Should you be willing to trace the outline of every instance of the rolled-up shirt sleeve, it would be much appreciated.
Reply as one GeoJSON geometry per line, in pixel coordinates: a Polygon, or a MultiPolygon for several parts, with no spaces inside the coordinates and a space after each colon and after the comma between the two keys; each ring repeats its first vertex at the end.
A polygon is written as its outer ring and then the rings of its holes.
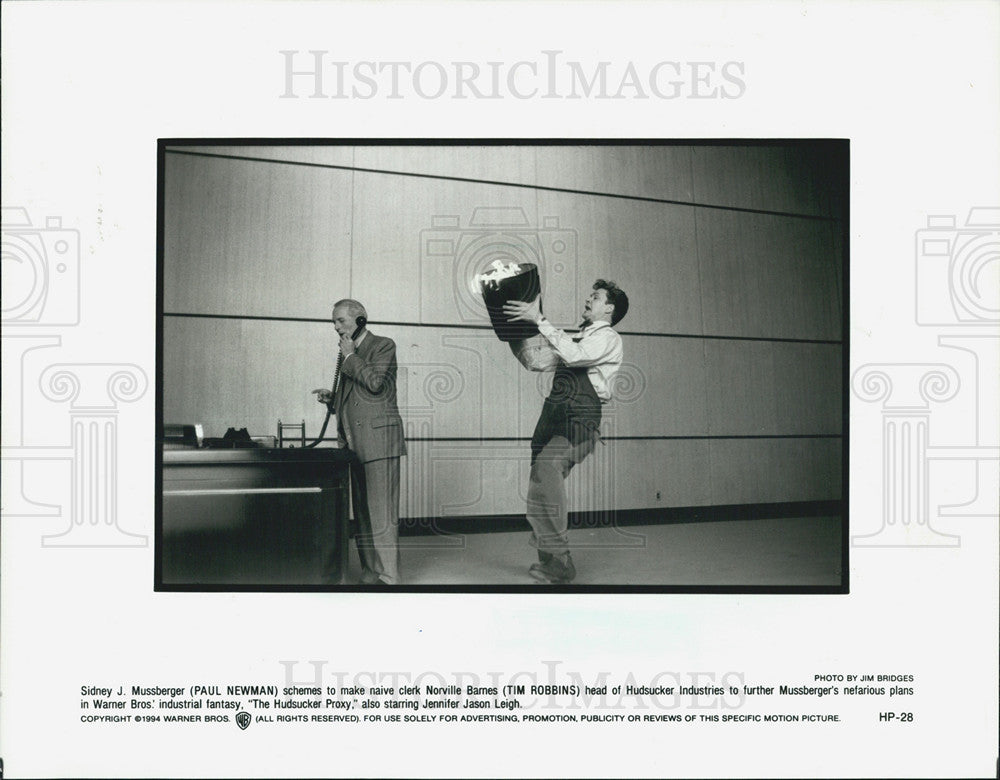
{"type": "Polygon", "coordinates": [[[559,357],[546,339],[540,334],[527,339],[509,342],[509,346],[515,356],[522,366],[530,371],[537,372],[552,371],[556,369],[560,362],[559,357]]]}
{"type": "Polygon", "coordinates": [[[545,337],[561,360],[569,367],[592,367],[607,363],[620,362],[622,349],[620,336],[610,327],[599,327],[577,343],[570,335],[543,319],[537,326],[540,333],[545,337]]]}

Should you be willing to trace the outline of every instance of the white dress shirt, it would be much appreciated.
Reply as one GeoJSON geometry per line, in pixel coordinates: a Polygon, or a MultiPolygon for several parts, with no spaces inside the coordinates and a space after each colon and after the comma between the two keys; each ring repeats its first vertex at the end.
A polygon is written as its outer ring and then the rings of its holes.
{"type": "Polygon", "coordinates": [[[623,358],[623,349],[621,336],[611,328],[609,323],[604,320],[589,324],[574,336],[554,326],[543,318],[538,324],[538,330],[551,346],[558,359],[567,366],[573,368],[588,368],[588,376],[601,403],[608,403],[611,399],[611,385],[621,365],[623,358]]]}

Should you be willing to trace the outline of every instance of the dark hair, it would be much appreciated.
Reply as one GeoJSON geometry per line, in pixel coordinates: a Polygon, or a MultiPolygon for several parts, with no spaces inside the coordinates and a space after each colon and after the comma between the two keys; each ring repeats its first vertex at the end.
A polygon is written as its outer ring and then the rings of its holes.
{"type": "Polygon", "coordinates": [[[629,307],[629,303],[627,294],[617,286],[614,281],[607,281],[603,279],[598,279],[593,286],[593,290],[597,290],[602,289],[606,291],[607,302],[614,306],[614,310],[612,314],[611,324],[614,325],[625,317],[629,307]]]}

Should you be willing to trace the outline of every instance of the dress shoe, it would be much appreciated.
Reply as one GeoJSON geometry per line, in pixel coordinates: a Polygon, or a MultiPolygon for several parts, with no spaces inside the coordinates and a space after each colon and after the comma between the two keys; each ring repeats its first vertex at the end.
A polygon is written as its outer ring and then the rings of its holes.
{"type": "Polygon", "coordinates": [[[548,562],[533,564],[529,569],[529,574],[537,580],[555,584],[571,582],[577,574],[569,552],[562,556],[550,555],[548,562]]]}
{"type": "Polygon", "coordinates": [[[369,570],[365,570],[357,582],[360,585],[368,585],[379,584],[382,582],[378,575],[374,572],[369,570]]]}

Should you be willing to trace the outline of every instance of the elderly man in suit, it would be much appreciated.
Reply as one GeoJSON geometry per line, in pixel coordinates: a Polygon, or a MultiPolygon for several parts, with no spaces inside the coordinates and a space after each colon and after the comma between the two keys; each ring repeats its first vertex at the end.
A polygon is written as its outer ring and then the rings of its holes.
{"type": "Polygon", "coordinates": [[[360,584],[377,585],[400,585],[398,533],[400,457],[406,454],[402,420],[397,407],[397,375],[396,346],[393,340],[367,331],[367,311],[358,301],[343,298],[334,305],[332,319],[340,340],[340,353],[333,390],[316,390],[320,402],[328,405],[337,417],[338,443],[354,451],[361,466],[352,468],[352,499],[359,528],[357,543],[362,569],[360,584]]]}

